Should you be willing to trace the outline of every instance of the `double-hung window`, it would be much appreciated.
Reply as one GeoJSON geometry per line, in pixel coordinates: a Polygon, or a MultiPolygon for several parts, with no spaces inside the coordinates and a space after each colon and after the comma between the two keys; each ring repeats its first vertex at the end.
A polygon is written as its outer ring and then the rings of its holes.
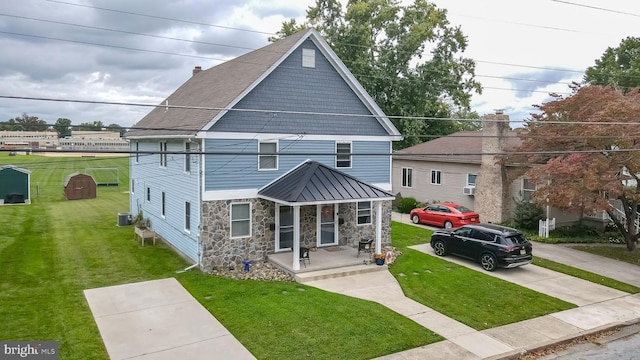
{"type": "Polygon", "coordinates": [[[184,228],[186,231],[190,231],[191,225],[191,209],[190,202],[185,202],[185,206],[184,210],[185,210],[184,215],[184,219],[185,225],[184,223],[184,228]]]}
{"type": "Polygon", "coordinates": [[[473,174],[469,173],[468,175],[467,173],[467,186],[475,186],[477,177],[477,174],[473,174]]]}
{"type": "Polygon", "coordinates": [[[167,147],[167,143],[165,142],[160,142],[160,167],[167,167],[167,153],[166,155],[167,147]]]}
{"type": "Polygon", "coordinates": [[[184,152],[185,150],[185,158],[184,169],[185,173],[189,173],[191,169],[190,170],[191,164],[191,154],[190,156],[191,148],[191,144],[190,142],[186,142],[184,152]]]}
{"type": "Polygon", "coordinates": [[[351,142],[337,142],[336,145],[336,168],[351,168],[351,142]]]}
{"type": "Polygon", "coordinates": [[[357,205],[357,225],[371,224],[372,220],[371,213],[371,201],[364,201],[362,202],[358,202],[357,205]]]}
{"type": "Polygon", "coordinates": [[[166,198],[164,190],[162,193],[161,191],[161,215],[163,218],[166,217],[166,198]]]}
{"type": "Polygon", "coordinates": [[[528,179],[522,179],[522,200],[525,202],[532,202],[532,196],[536,189],[536,186],[534,182],[528,179]]]}
{"type": "Polygon", "coordinates": [[[251,235],[251,214],[250,203],[232,203],[231,206],[231,238],[243,237],[247,237],[251,235]]]}
{"type": "Polygon", "coordinates": [[[278,170],[278,155],[276,155],[278,146],[277,142],[272,141],[266,142],[259,142],[259,153],[261,154],[265,153],[269,155],[258,155],[258,170],[278,170]]]}
{"type": "Polygon", "coordinates": [[[440,170],[431,170],[431,178],[430,182],[431,184],[440,185],[442,184],[442,174],[440,170]]]}
{"type": "Polygon", "coordinates": [[[412,168],[402,168],[402,187],[412,188],[412,168]]]}

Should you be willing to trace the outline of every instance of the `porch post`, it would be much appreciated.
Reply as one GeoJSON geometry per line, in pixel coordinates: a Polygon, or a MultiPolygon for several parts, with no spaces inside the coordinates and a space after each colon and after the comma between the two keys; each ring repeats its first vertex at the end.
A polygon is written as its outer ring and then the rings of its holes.
{"type": "Polygon", "coordinates": [[[381,253],[382,221],[382,201],[377,201],[376,204],[376,230],[375,251],[376,255],[381,253]]]}
{"type": "Polygon", "coordinates": [[[299,259],[300,253],[300,205],[294,205],[293,208],[293,262],[292,267],[294,271],[300,270],[300,257],[299,259]]]}

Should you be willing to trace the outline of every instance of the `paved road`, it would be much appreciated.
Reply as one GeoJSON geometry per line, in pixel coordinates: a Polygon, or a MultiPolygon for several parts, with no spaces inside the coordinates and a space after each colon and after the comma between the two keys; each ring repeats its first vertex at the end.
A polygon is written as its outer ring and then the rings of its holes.
{"type": "Polygon", "coordinates": [[[538,360],[631,360],[640,359],[640,324],[635,324],[621,329],[613,334],[596,340],[595,342],[575,345],[565,350],[538,358],[538,360]]]}

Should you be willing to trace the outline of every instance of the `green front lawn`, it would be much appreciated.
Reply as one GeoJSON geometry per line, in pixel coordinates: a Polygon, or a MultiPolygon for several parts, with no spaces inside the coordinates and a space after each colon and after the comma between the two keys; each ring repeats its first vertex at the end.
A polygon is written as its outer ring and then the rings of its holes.
{"type": "Polygon", "coordinates": [[[575,245],[570,247],[578,250],[588,252],[596,255],[603,256],[616,260],[625,262],[636,265],[640,265],[640,250],[636,249],[635,251],[628,251],[625,244],[618,244],[614,245],[606,244],[594,244],[592,245],[575,245]]]}
{"type": "Polygon", "coordinates": [[[538,257],[534,257],[533,264],[539,266],[555,271],[586,280],[598,284],[622,291],[634,294],[640,292],[640,288],[626,283],[597,274],[556,262],[538,257]]]}
{"type": "Polygon", "coordinates": [[[297,358],[332,359],[367,359],[440,341],[441,337],[410,320],[376,303],[352,298],[289,282],[263,282],[232,280],[203,274],[196,270],[176,275],[176,271],[189,265],[166,245],[142,246],[133,239],[133,227],[116,227],[118,212],[128,212],[128,158],[49,158],[31,155],[12,157],[0,152],[0,165],[11,164],[32,170],[32,205],[0,206],[0,319],[0,340],[59,340],[61,359],[108,359],[107,353],[83,293],[85,289],[171,277],[175,277],[259,359],[297,358]],[[62,183],[68,174],[82,171],[89,167],[116,167],[120,169],[120,187],[99,187],[97,199],[64,201],[62,183]]]}
{"type": "Polygon", "coordinates": [[[476,271],[406,247],[406,246],[428,243],[432,232],[415,226],[394,222],[392,226],[393,244],[402,249],[403,254],[389,269],[399,282],[407,296],[445,315],[464,323],[477,330],[481,330],[516,322],[576,307],[575,305],[482,273],[481,267],[476,271]]]}

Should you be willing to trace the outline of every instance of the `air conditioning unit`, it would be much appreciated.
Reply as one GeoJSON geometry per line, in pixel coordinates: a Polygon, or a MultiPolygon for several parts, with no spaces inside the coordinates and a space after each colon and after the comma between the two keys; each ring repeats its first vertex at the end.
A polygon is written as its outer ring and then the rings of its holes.
{"type": "Polygon", "coordinates": [[[475,193],[475,186],[465,186],[463,189],[464,196],[465,195],[474,195],[475,193]]]}

